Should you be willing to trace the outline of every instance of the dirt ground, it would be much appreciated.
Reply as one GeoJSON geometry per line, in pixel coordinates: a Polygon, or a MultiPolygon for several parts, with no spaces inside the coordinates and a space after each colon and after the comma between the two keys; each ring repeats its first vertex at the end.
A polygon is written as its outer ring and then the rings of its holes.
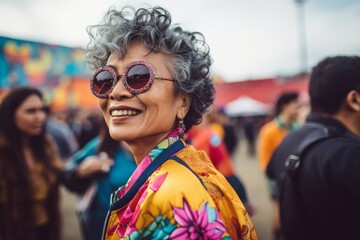
{"type": "MultiPolygon", "coordinates": [[[[260,170],[258,162],[255,156],[249,156],[247,153],[247,147],[245,142],[240,142],[233,158],[234,163],[238,174],[242,180],[247,190],[250,200],[255,208],[255,213],[252,217],[252,220],[255,226],[259,239],[264,240],[271,240],[271,222],[273,211],[271,203],[269,199],[266,187],[265,177],[261,170],[260,170]]],[[[77,197],[73,194],[62,188],[62,204],[63,226],[63,240],[81,240],[81,235],[79,226],[75,212],[75,208],[77,197]]]]}

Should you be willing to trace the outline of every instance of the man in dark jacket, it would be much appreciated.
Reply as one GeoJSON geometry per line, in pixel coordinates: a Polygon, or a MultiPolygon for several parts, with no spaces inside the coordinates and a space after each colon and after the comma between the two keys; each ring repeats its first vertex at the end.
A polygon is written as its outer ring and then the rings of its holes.
{"type": "Polygon", "coordinates": [[[280,215],[283,232],[287,240],[306,239],[360,239],[360,93],[360,57],[351,57],[339,56],[325,59],[314,68],[310,78],[310,84],[309,89],[310,93],[311,113],[303,127],[289,134],[275,151],[267,168],[267,173],[269,177],[276,180],[280,195],[280,215]],[[310,125],[325,128],[330,132],[334,132],[333,136],[314,143],[303,152],[300,158],[301,163],[293,176],[291,185],[285,173],[285,163],[290,155],[296,153],[303,142],[314,131],[308,131],[310,125]]]}

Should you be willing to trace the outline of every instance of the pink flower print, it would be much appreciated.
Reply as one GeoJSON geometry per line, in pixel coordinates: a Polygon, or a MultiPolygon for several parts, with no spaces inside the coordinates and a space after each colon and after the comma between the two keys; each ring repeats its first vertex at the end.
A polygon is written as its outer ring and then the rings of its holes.
{"type": "Polygon", "coordinates": [[[108,235],[111,235],[109,236],[113,235],[117,228],[118,228],[119,224],[120,223],[118,223],[114,225],[110,227],[109,227],[107,231],[108,235]]]}
{"type": "Polygon", "coordinates": [[[129,230],[129,226],[134,226],[138,219],[139,215],[139,205],[143,202],[147,195],[146,188],[147,190],[148,184],[149,183],[145,183],[139,190],[137,194],[135,196],[126,207],[126,208],[121,211],[120,210],[118,214],[119,222],[119,227],[117,232],[119,237],[122,237],[126,235],[126,232],[130,231],[129,230]]]}
{"type": "Polygon", "coordinates": [[[152,182],[150,186],[151,190],[153,190],[155,192],[159,190],[157,189],[159,189],[166,178],[167,177],[167,173],[163,174],[155,178],[152,182]]]}
{"type": "Polygon", "coordinates": [[[210,209],[207,202],[198,210],[192,210],[185,199],[183,199],[184,208],[173,207],[174,217],[179,226],[171,233],[170,239],[190,239],[188,240],[203,239],[214,240],[221,239],[224,234],[226,230],[222,221],[219,217],[218,214],[214,213],[215,208],[210,209]],[[214,215],[216,217],[214,220],[214,215]]]}
{"type": "Polygon", "coordinates": [[[146,199],[147,195],[147,191],[146,190],[148,186],[148,182],[146,182],[139,190],[137,194],[134,198],[133,200],[136,200],[131,202],[136,203],[134,204],[136,205],[132,204],[134,209],[135,208],[137,208],[135,207],[139,205],[146,199]],[[139,196],[141,197],[136,201],[138,195],[139,196]]]}
{"type": "Polygon", "coordinates": [[[118,236],[122,237],[126,235],[129,235],[134,232],[135,232],[139,231],[137,230],[135,225],[138,220],[140,213],[140,207],[137,207],[128,226],[128,227],[124,235],[120,235],[118,236]]]}
{"type": "Polygon", "coordinates": [[[119,220],[118,227],[116,231],[119,237],[123,237],[127,228],[128,224],[130,220],[133,215],[133,213],[132,209],[128,206],[126,208],[118,212],[118,216],[119,220]]]}

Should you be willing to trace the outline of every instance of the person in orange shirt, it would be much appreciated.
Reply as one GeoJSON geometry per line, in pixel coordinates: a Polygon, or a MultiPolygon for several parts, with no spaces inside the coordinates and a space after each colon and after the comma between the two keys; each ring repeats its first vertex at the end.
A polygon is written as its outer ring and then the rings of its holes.
{"type": "Polygon", "coordinates": [[[217,170],[224,175],[226,179],[234,189],[237,194],[242,201],[250,216],[254,213],[254,209],[251,203],[248,198],[245,187],[238,176],[236,174],[235,166],[234,166],[228,149],[224,141],[225,132],[222,126],[216,119],[213,112],[204,116],[203,121],[198,125],[193,127],[188,133],[187,138],[195,148],[205,151],[208,155],[217,170]]]}
{"type": "Polygon", "coordinates": [[[224,132],[220,125],[221,130],[217,129],[215,130],[211,124],[211,117],[208,113],[208,115],[204,116],[203,120],[200,125],[194,126],[195,127],[189,131],[188,140],[190,140],[192,145],[199,149],[204,150],[208,154],[216,169],[218,169],[225,177],[231,175],[235,173],[234,167],[231,161],[230,156],[223,141],[224,132]]]}
{"type": "MultiPolygon", "coordinates": [[[[280,95],[277,100],[275,106],[275,116],[273,120],[267,123],[261,128],[259,132],[258,147],[258,156],[261,169],[262,169],[264,172],[270,160],[273,153],[288,132],[295,129],[299,127],[297,121],[300,105],[298,100],[299,96],[297,92],[285,92],[280,95]]],[[[274,183],[268,180],[268,187],[270,194],[274,207],[274,221],[273,223],[274,239],[280,239],[280,225],[278,205],[277,198],[277,193],[276,188],[274,183]]]]}

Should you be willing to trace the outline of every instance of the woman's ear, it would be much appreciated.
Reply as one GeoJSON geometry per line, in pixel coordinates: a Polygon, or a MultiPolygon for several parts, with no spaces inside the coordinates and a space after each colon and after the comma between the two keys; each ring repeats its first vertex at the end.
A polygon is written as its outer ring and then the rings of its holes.
{"type": "Polygon", "coordinates": [[[348,107],[349,108],[354,111],[359,112],[360,112],[360,92],[356,90],[351,90],[348,94],[346,98],[346,103],[348,107]]]}
{"type": "Polygon", "coordinates": [[[184,119],[189,110],[191,103],[191,99],[189,95],[184,93],[182,94],[180,94],[179,99],[180,103],[177,112],[177,118],[180,119],[184,119]]]}

